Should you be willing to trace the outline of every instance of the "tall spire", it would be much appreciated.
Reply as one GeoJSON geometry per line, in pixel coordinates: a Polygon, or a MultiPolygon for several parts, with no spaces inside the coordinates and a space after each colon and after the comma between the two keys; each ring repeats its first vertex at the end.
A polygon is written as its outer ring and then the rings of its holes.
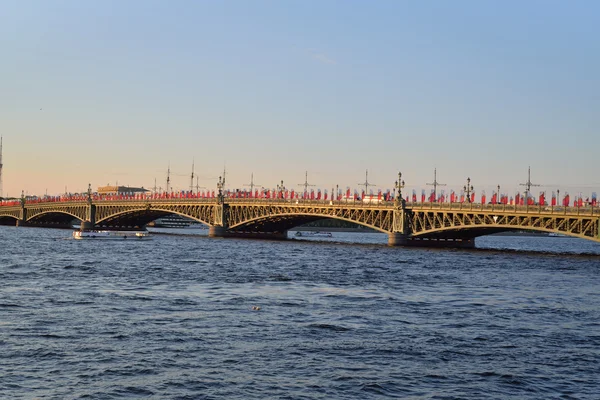
{"type": "Polygon", "coordinates": [[[0,135],[0,198],[4,197],[3,196],[2,176],[2,170],[3,166],[2,161],[2,139],[3,139],[0,135]]]}

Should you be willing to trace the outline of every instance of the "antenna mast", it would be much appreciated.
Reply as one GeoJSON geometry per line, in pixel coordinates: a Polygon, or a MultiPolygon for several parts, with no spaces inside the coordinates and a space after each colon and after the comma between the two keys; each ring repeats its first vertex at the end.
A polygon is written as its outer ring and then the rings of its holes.
{"type": "Polygon", "coordinates": [[[250,192],[251,194],[254,193],[254,187],[259,186],[261,186],[256,184],[255,185],[253,178],[253,173],[251,173],[251,180],[250,184],[246,184],[243,186],[249,186],[250,188],[250,192]]]}
{"type": "Polygon", "coordinates": [[[519,184],[521,185],[519,186],[525,186],[525,195],[526,201],[527,203],[529,198],[531,187],[537,187],[542,186],[538,184],[534,184],[531,182],[530,173],[530,167],[529,165],[528,172],[528,178],[527,182],[519,184]]]}
{"type": "Polygon", "coordinates": [[[374,184],[372,184],[368,182],[368,170],[366,170],[365,177],[365,182],[363,183],[359,183],[359,185],[363,186],[364,184],[365,188],[365,194],[367,194],[369,185],[370,186],[377,186],[374,184]]]}
{"type": "Polygon", "coordinates": [[[199,184],[199,176],[196,176],[196,187],[195,185],[196,190],[196,194],[197,194],[199,193],[199,189],[202,188],[202,189],[206,189],[206,187],[200,187],[199,184]]]}
{"type": "Polygon", "coordinates": [[[440,186],[446,186],[446,184],[444,184],[437,182],[437,170],[438,169],[434,168],[434,179],[432,183],[428,183],[425,185],[432,186],[433,186],[434,190],[434,198],[436,202],[437,200],[437,187],[440,186]]]}
{"type": "Polygon", "coordinates": [[[299,186],[303,186],[304,188],[304,193],[307,193],[307,188],[315,186],[316,185],[310,184],[308,183],[307,176],[307,171],[305,171],[305,182],[302,184],[298,184],[299,186]]]}
{"type": "Polygon", "coordinates": [[[169,189],[170,183],[170,163],[169,161],[168,167],[166,183],[166,193],[170,193],[169,189]]]}
{"type": "Polygon", "coordinates": [[[195,165],[195,161],[193,158],[192,169],[190,185],[190,192],[193,192],[194,186],[194,175],[195,165]]]}

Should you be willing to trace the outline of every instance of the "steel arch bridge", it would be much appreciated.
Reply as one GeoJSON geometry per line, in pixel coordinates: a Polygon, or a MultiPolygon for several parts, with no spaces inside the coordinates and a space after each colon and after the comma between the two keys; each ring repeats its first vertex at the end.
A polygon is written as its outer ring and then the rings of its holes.
{"type": "Polygon", "coordinates": [[[154,219],[170,214],[179,214],[210,226],[209,235],[215,237],[227,237],[286,238],[288,230],[306,223],[326,218],[352,222],[388,234],[390,245],[405,245],[447,247],[473,247],[475,237],[499,232],[527,230],[561,234],[600,242],[600,209],[596,207],[559,207],[499,205],[464,203],[405,203],[401,201],[375,203],[313,200],[253,199],[234,199],[222,198],[165,199],[91,200],[29,203],[23,200],[20,205],[0,206],[0,223],[35,226],[70,226],[71,220],[79,220],[85,228],[90,229],[94,227],[112,229],[143,227],[154,219]]]}

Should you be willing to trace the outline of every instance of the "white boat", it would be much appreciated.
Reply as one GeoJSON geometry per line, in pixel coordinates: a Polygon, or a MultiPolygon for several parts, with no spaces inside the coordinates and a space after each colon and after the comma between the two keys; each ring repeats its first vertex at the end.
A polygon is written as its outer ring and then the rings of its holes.
{"type": "Polygon", "coordinates": [[[558,233],[550,232],[552,233],[548,233],[548,236],[551,237],[567,237],[566,235],[558,233]]]}
{"type": "Polygon", "coordinates": [[[151,238],[148,232],[142,231],[120,231],[98,230],[89,230],[85,231],[73,231],[73,238],[79,240],[87,239],[102,240],[111,240],[109,239],[117,240],[130,239],[135,240],[139,240],[143,239],[146,240],[151,238]]]}
{"type": "Polygon", "coordinates": [[[195,220],[176,214],[171,215],[159,218],[149,223],[147,226],[157,228],[169,228],[202,229],[208,229],[207,226],[195,220]]]}
{"type": "Polygon", "coordinates": [[[313,231],[297,231],[295,235],[295,236],[300,237],[332,237],[332,233],[331,232],[313,231]]]}

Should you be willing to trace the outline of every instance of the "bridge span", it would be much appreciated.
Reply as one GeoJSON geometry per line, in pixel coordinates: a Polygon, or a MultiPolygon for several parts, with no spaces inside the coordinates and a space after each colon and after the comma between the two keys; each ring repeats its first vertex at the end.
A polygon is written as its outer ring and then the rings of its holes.
{"type": "Polygon", "coordinates": [[[29,202],[23,197],[19,203],[0,206],[0,224],[15,224],[19,226],[60,227],[69,226],[74,219],[80,220],[82,229],[107,229],[142,228],[148,223],[160,217],[170,214],[178,214],[208,225],[210,237],[238,237],[282,239],[287,237],[287,231],[304,224],[323,219],[335,219],[355,223],[387,234],[392,246],[473,247],[475,237],[500,232],[526,230],[561,234],[600,242],[600,208],[592,206],[580,207],[561,207],[541,205],[524,205],[460,203],[407,202],[399,195],[392,201],[365,203],[360,201],[245,198],[227,198],[220,193],[216,198],[170,198],[94,199],[90,192],[88,198],[69,201],[29,202]]]}

